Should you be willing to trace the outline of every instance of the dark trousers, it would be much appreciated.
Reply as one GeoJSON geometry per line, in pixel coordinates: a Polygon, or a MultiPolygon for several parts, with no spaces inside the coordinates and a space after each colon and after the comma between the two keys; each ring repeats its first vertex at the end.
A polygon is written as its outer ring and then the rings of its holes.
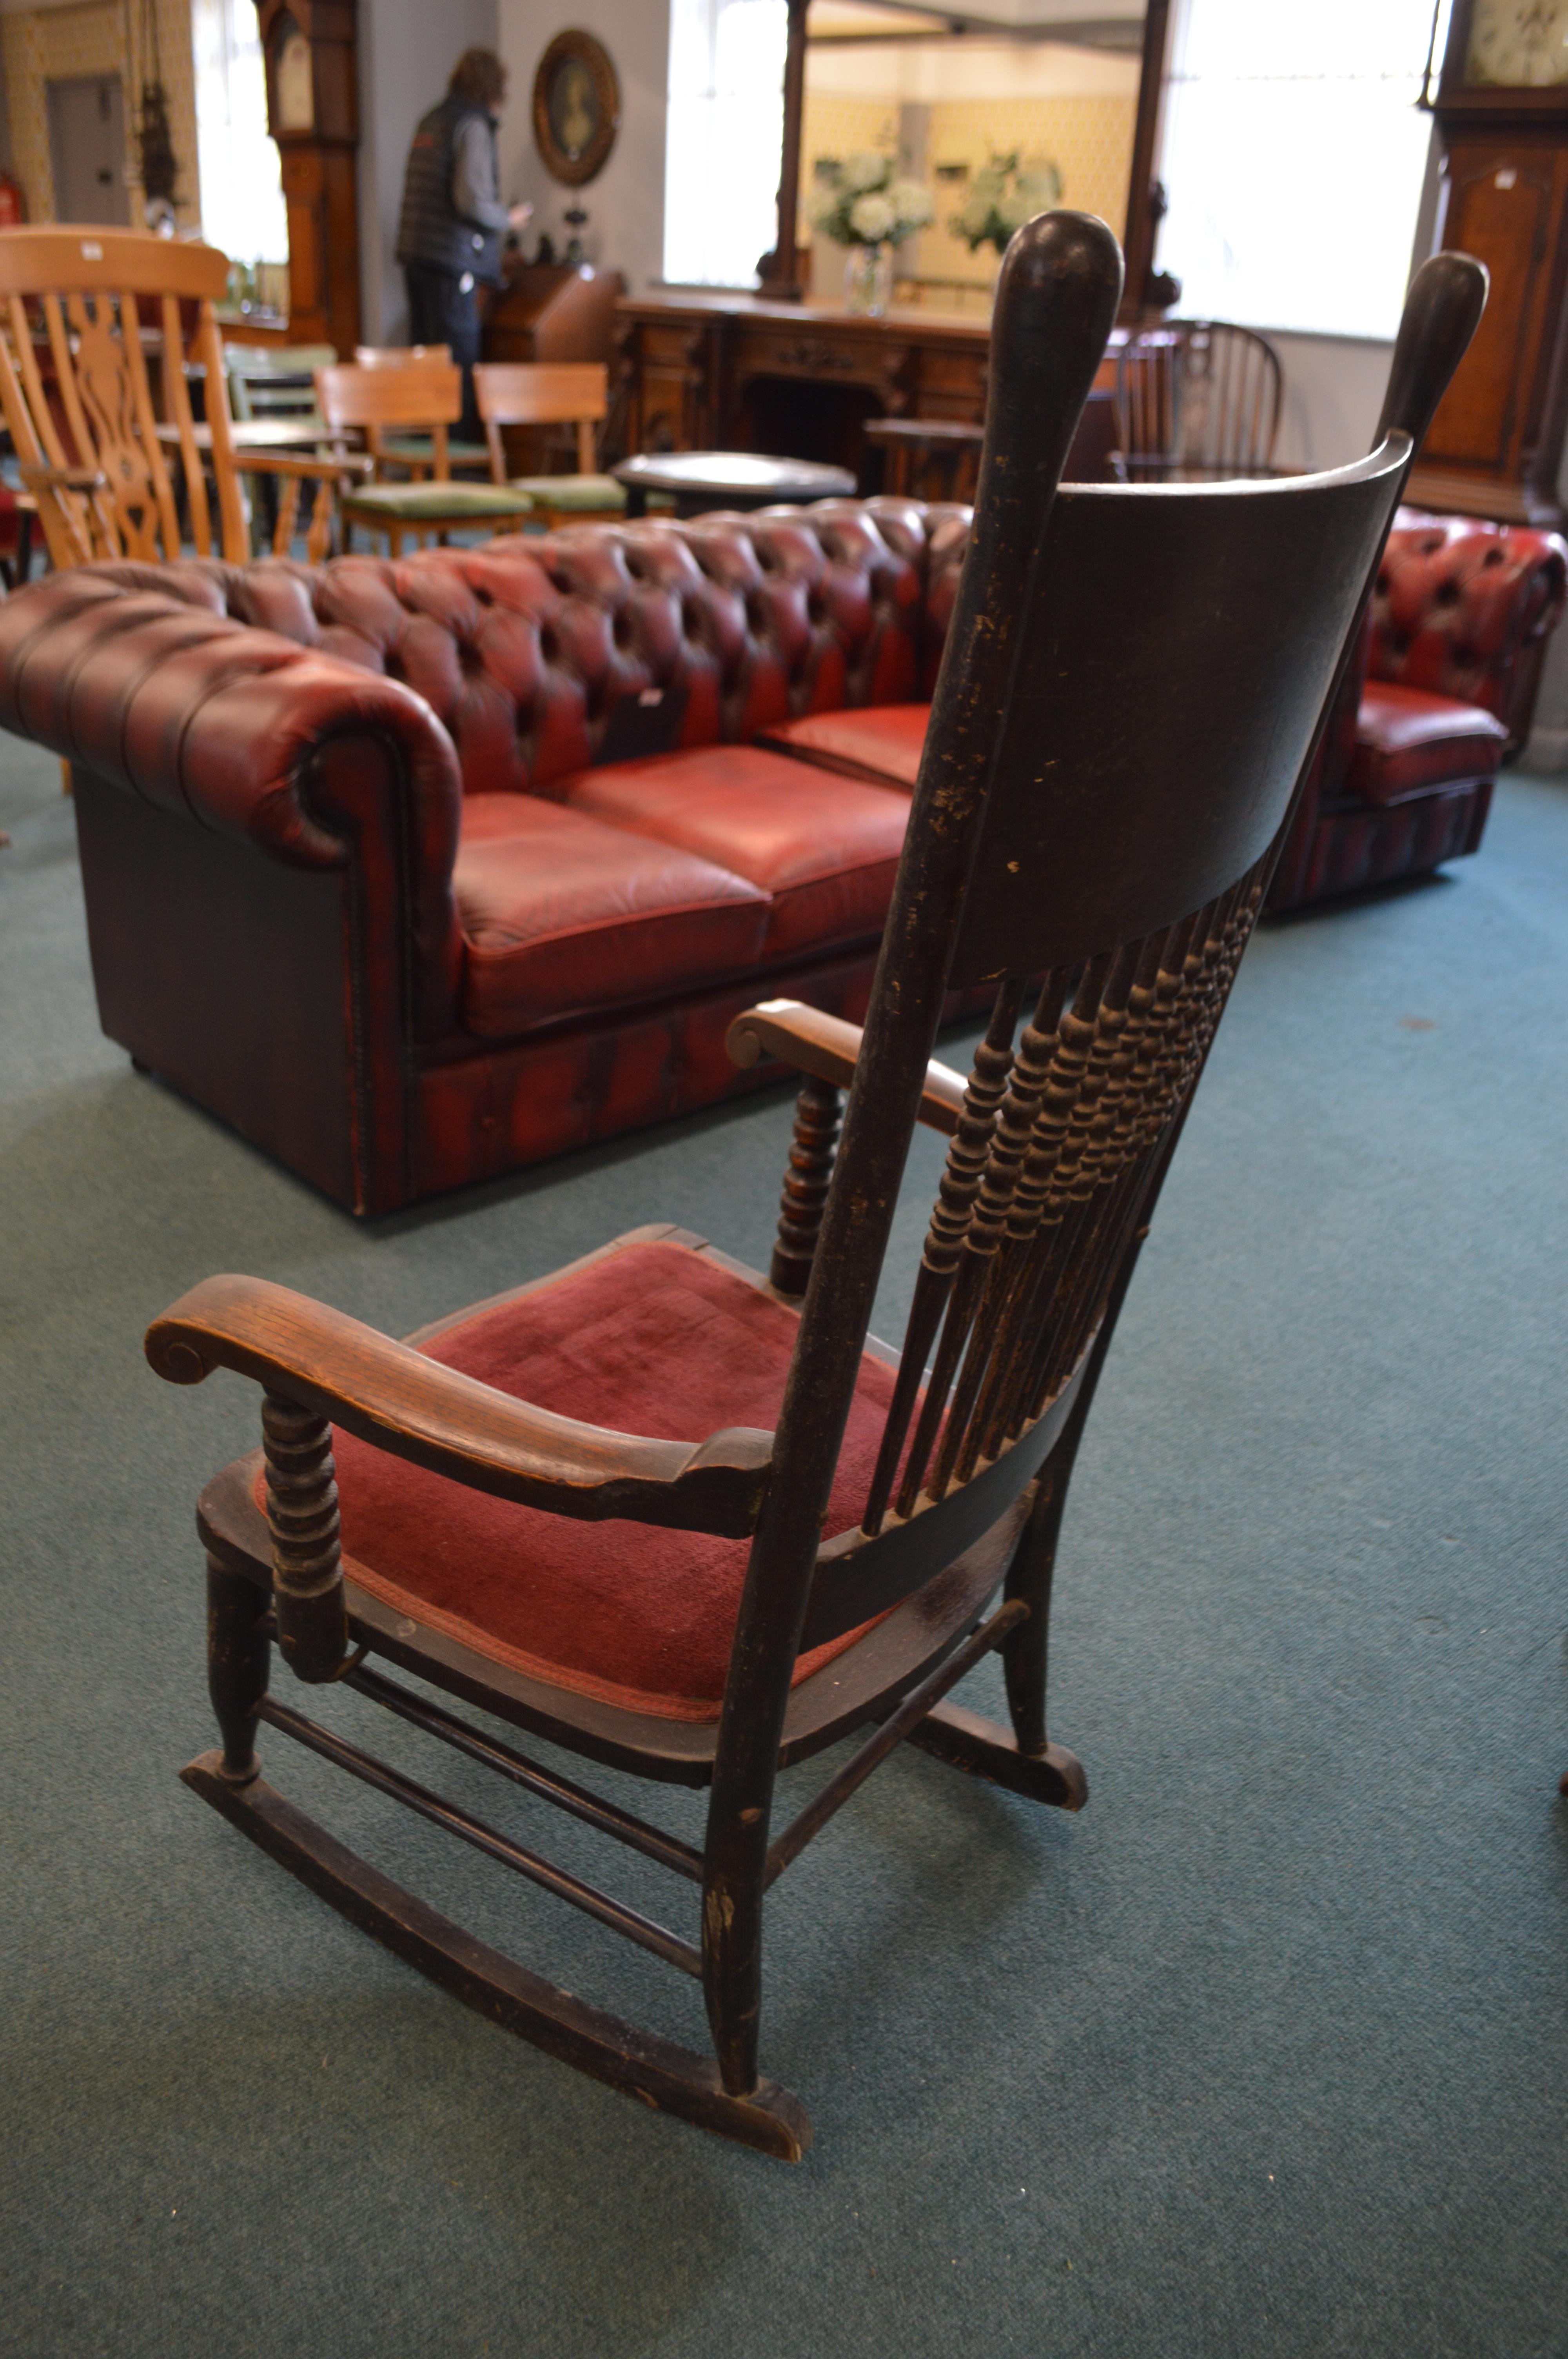
{"type": "Polygon", "coordinates": [[[449,345],[452,358],[463,370],[463,412],[456,432],[460,439],[479,442],[484,439],[476,407],[471,371],[481,351],[481,332],[475,285],[464,290],[458,277],[423,263],[404,266],[409,311],[409,341],[414,343],[449,345]]]}

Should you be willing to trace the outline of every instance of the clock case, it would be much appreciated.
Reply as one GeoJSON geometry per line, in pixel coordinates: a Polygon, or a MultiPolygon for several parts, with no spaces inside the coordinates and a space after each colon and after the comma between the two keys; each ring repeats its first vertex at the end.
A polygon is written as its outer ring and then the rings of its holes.
{"type": "Polygon", "coordinates": [[[341,357],[351,356],[361,334],[356,169],[358,137],[355,0],[256,0],[265,72],[269,130],[280,151],[282,182],[288,223],[290,294],[289,341],[296,343],[330,342],[341,357]],[[312,120],[308,127],[288,127],[281,121],[277,82],[282,50],[295,30],[304,38],[311,55],[312,120]]]}
{"type": "Polygon", "coordinates": [[[1408,498],[1419,505],[1556,529],[1564,519],[1557,490],[1568,411],[1568,84],[1519,87],[1465,84],[1464,78],[1477,0],[1455,0],[1438,86],[1432,104],[1441,144],[1442,172],[1435,245],[1476,255],[1491,274],[1489,298],[1480,326],[1433,421],[1410,481],[1408,498]]]}

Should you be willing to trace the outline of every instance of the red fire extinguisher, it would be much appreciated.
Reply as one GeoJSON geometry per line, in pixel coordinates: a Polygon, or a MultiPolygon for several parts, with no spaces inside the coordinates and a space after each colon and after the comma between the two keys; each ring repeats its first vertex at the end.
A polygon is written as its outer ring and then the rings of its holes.
{"type": "Polygon", "coordinates": [[[7,171],[0,170],[0,229],[21,226],[27,219],[26,201],[21,188],[7,171]]]}

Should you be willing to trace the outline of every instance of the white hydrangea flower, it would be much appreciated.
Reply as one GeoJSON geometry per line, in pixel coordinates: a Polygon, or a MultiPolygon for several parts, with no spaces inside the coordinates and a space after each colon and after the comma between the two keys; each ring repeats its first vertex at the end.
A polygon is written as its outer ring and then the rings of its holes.
{"type": "Polygon", "coordinates": [[[860,151],[850,155],[842,168],[843,185],[849,191],[855,193],[873,191],[881,189],[891,175],[891,160],[886,155],[873,151],[860,151]]]}
{"type": "Polygon", "coordinates": [[[897,218],[912,229],[923,227],[932,220],[935,209],[930,192],[922,183],[912,179],[903,178],[893,180],[886,193],[897,218]]]}
{"type": "Polygon", "coordinates": [[[877,244],[886,239],[893,229],[896,218],[893,207],[884,194],[873,192],[860,196],[850,209],[849,223],[857,236],[866,244],[877,244]]]}

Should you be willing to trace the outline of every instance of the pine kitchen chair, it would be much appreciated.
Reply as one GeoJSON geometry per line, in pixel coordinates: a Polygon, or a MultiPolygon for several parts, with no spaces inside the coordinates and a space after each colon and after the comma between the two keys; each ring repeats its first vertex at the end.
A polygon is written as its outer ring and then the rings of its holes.
{"type": "Polygon", "coordinates": [[[403,445],[404,459],[417,446],[416,480],[370,483],[343,496],[341,506],[344,548],[356,524],[386,535],[392,559],[400,557],[406,533],[421,542],[427,533],[477,526],[494,533],[521,529],[532,508],[526,496],[487,483],[451,480],[449,429],[462,415],[461,373],[441,346],[397,364],[341,364],[318,369],[315,379],[319,404],[331,433],[341,438],[349,429],[364,432],[375,464],[400,452],[385,429],[416,429],[415,442],[403,445]]]}
{"type": "Polygon", "coordinates": [[[1044,1686],[1053,1563],[1069,1476],[1119,1306],[1420,435],[1480,314],[1485,273],[1451,254],[1426,265],[1405,311],[1379,444],[1368,459],[1317,477],[1216,487],[1064,486],[1058,473],[1115,316],[1121,260],[1103,223],[1057,212],[1015,236],[999,282],[979,502],[865,1029],[782,1001],[740,1017],[730,1038],[741,1062],[774,1056],[805,1073],[771,1278],[675,1226],[652,1226],[399,1343],[277,1285],[231,1276],[200,1284],[148,1331],[151,1365],[177,1384],[228,1368],[261,1385],[263,1448],[209,1485],[198,1514],[209,1565],[210,1689],[223,1743],[183,1772],[192,1788],[362,1928],[492,2019],[617,2088],[772,2154],[795,2159],[811,2136],[805,2107],[758,2069],[764,1895],[900,1741],[1035,1801],[1076,1810],[1087,1791],[1078,1762],[1047,1736],[1044,1686]],[[254,1743],[263,1721],[702,1983],[713,2057],[615,2020],[481,1942],[345,1849],[263,1779],[254,1743]],[[343,1682],[426,1734],[700,1887],[699,1934],[662,1925],[384,1762],[268,1688],[273,1646],[306,1684],[343,1682]],[[951,1137],[900,1359],[866,1332],[914,1124],[951,1137]],[[710,1790],[702,1847],[681,1841],[463,1716],[463,1702],[600,1765],[710,1790]],[[995,1009],[967,1082],[929,1060],[947,992],[992,984],[995,1009]],[[869,1730],[789,1825],[771,1822],[778,1771],[869,1730]],[[989,1650],[1001,1653],[1011,1725],[992,1724],[944,1699],[989,1650]]]}
{"type": "Polygon", "coordinates": [[[276,551],[287,553],[303,484],[316,484],[311,553],[326,554],[334,492],[344,465],[308,452],[264,447],[270,426],[239,426],[230,416],[225,357],[213,308],[226,291],[229,262],[215,247],[97,227],[19,229],[0,234],[0,398],[24,487],[34,495],[51,562],[57,570],[107,558],[161,562],[182,555],[182,524],[171,458],[180,476],[195,553],[244,564],[251,556],[249,522],[235,455],[247,473],[282,479],[276,551]],[[206,417],[195,419],[187,377],[192,364],[204,371],[206,417]],[[196,318],[189,341],[185,317],[192,308],[196,318]]]}

